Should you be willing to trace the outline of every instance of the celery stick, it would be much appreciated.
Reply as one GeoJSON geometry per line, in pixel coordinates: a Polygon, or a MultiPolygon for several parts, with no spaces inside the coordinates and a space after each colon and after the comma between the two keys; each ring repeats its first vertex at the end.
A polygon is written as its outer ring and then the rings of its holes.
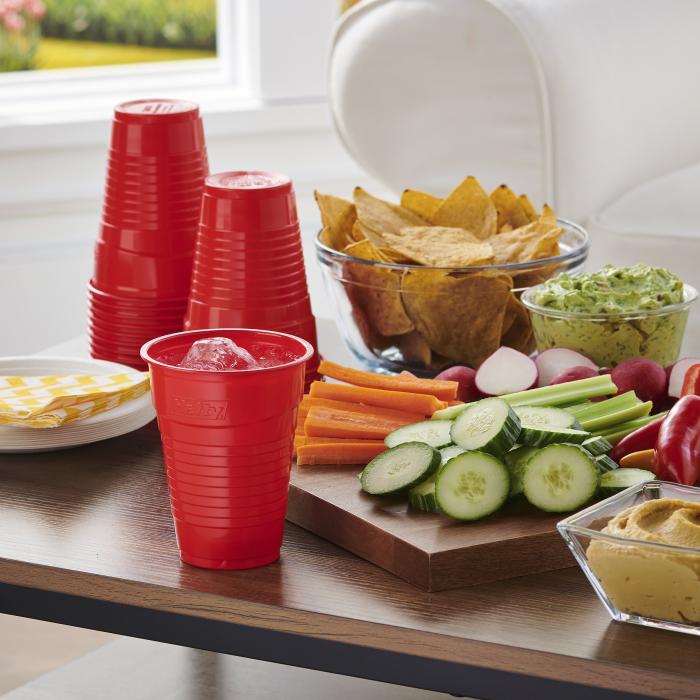
{"type": "MultiPolygon", "coordinates": [[[[617,393],[617,388],[608,374],[595,377],[508,394],[500,397],[506,401],[512,406],[558,406],[597,397],[617,393]]],[[[432,415],[432,419],[455,419],[470,403],[438,410],[432,415]]]]}
{"type": "Polygon", "coordinates": [[[654,404],[650,401],[645,403],[640,402],[635,405],[605,414],[584,419],[578,418],[579,422],[584,430],[597,434],[600,430],[613,429],[618,425],[625,422],[647,416],[650,414],[654,404]]]}
{"type": "Polygon", "coordinates": [[[593,403],[589,406],[577,411],[566,410],[575,416],[580,422],[592,418],[603,416],[638,405],[642,403],[633,391],[630,391],[601,402],[593,403]]]}
{"type": "Polygon", "coordinates": [[[606,431],[603,431],[597,434],[606,439],[612,444],[615,445],[630,433],[668,414],[668,411],[656,414],[649,415],[622,423],[614,426],[606,431]]]}

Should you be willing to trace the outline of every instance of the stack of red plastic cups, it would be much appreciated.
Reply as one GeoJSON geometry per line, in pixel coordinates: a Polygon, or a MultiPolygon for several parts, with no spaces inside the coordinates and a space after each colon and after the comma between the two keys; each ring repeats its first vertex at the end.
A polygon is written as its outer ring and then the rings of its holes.
{"type": "Polygon", "coordinates": [[[319,361],[315,320],[311,312],[294,191],[290,179],[284,175],[254,171],[216,173],[206,178],[197,241],[191,287],[184,327],[188,330],[223,327],[256,328],[281,332],[297,336],[309,342],[314,347],[314,354],[306,365],[306,387],[316,378],[319,361]]]}
{"type": "Polygon", "coordinates": [[[116,107],[112,129],[100,235],[96,245],[94,275],[88,287],[91,356],[145,369],[145,365],[139,354],[140,347],[150,339],[181,329],[187,302],[204,179],[209,171],[202,122],[197,105],[183,101],[160,99],[127,102],[116,107]]]}

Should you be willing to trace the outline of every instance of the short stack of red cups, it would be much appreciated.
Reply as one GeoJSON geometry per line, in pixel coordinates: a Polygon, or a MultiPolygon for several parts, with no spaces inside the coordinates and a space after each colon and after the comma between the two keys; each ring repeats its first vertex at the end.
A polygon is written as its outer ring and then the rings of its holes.
{"type": "Polygon", "coordinates": [[[96,246],[94,275],[88,287],[90,348],[92,357],[118,362],[140,369],[147,367],[139,354],[141,346],[150,339],[181,330],[187,303],[204,180],[209,170],[202,122],[197,105],[183,101],[162,99],[132,101],[116,106],[113,121],[100,233],[96,246]]]}
{"type": "Polygon", "coordinates": [[[255,171],[238,171],[210,175],[205,182],[189,300],[184,326],[186,330],[213,328],[254,328],[287,333],[308,341],[314,347],[314,354],[306,364],[306,387],[316,378],[319,361],[315,320],[311,312],[294,191],[291,180],[285,175],[255,171]]]}

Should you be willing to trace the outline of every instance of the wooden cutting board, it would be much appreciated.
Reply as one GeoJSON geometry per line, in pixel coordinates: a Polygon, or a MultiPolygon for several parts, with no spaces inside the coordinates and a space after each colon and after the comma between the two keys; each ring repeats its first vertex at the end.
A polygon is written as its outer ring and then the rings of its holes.
{"type": "Polygon", "coordinates": [[[573,566],[575,562],[555,526],[560,517],[547,515],[522,502],[511,502],[496,515],[474,523],[460,523],[441,515],[410,511],[405,500],[397,497],[371,497],[361,492],[357,477],[360,467],[336,466],[293,466],[287,519],[379,566],[420,588],[430,591],[446,590],[573,566]]]}

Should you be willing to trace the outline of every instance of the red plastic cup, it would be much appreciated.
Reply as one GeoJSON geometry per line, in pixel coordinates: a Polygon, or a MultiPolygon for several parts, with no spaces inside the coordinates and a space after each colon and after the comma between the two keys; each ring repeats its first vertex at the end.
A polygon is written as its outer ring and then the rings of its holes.
{"type": "MultiPolygon", "coordinates": [[[[238,171],[210,175],[205,181],[188,307],[184,327],[190,329],[235,326],[286,331],[287,327],[304,329],[302,336],[316,347],[316,330],[308,299],[308,292],[294,192],[291,181],[287,176],[257,171],[238,171]]],[[[307,368],[311,373],[318,364],[318,355],[315,351],[307,368]]]]}
{"type": "Polygon", "coordinates": [[[304,340],[286,334],[250,329],[216,329],[173,334],[155,339],[144,345],[140,354],[150,367],[153,399],[158,417],[170,489],[174,521],[182,560],[196,566],[215,569],[243,569],[265,565],[279,558],[286,507],[286,498],[296,416],[303,390],[304,367],[314,349],[304,340]],[[270,367],[225,371],[204,371],[181,368],[177,366],[194,341],[211,337],[228,337],[257,357],[262,350],[286,353],[290,359],[285,363],[270,367]],[[193,488],[197,500],[190,500],[193,488]]]}

